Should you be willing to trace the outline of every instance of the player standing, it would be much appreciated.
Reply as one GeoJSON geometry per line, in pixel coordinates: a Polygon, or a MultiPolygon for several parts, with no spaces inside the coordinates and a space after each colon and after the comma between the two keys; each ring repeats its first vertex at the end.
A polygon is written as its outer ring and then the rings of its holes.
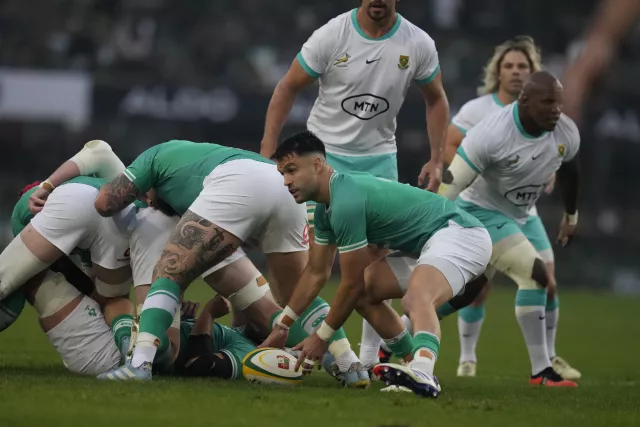
{"type": "Polygon", "coordinates": [[[531,75],[518,101],[485,118],[468,133],[449,168],[446,196],[453,200],[460,194],[458,205],[481,220],[491,235],[493,243],[493,251],[490,266],[510,277],[518,286],[516,297],[516,315],[525,339],[532,365],[531,383],[552,386],[576,386],[574,382],[566,381],[552,368],[546,342],[545,327],[545,307],[547,303],[547,291],[551,278],[539,253],[523,232],[529,217],[528,211],[536,202],[549,176],[557,170],[558,182],[561,187],[565,210],[558,241],[564,246],[568,244],[575,230],[578,218],[577,208],[579,173],[577,158],[580,142],[578,129],[571,119],[561,113],[562,99],[562,87],[555,77],[546,72],[538,72],[531,75]]]}
{"type": "MultiPolygon", "coordinates": [[[[314,32],[303,46],[287,73],[277,85],[268,108],[263,139],[261,143],[261,154],[269,158],[275,152],[281,131],[298,93],[315,81],[319,80],[319,92],[307,122],[307,128],[318,136],[326,146],[327,161],[337,172],[346,173],[352,171],[368,172],[376,176],[397,181],[398,175],[396,152],[396,119],[412,81],[416,83],[427,105],[426,118],[432,155],[419,175],[418,184],[422,186],[428,176],[427,190],[437,191],[441,181],[442,171],[442,156],[449,116],[449,105],[443,86],[437,50],[433,38],[396,12],[396,0],[362,0],[360,7],[339,15],[314,32]]],[[[315,203],[311,200],[307,205],[311,242],[313,242],[313,220],[315,203]]],[[[363,326],[363,344],[377,335],[365,322],[363,326]]],[[[368,355],[361,353],[361,358],[368,359],[368,355]]],[[[377,355],[377,349],[373,349],[373,356],[377,355]]]]}
{"type": "MultiPolygon", "coordinates": [[[[447,136],[447,144],[445,150],[445,163],[450,164],[465,134],[481,120],[517,100],[524,83],[531,73],[541,70],[541,58],[533,39],[527,36],[519,36],[496,47],[494,54],[484,69],[483,85],[478,89],[479,97],[467,102],[453,118],[447,136]]],[[[557,356],[555,346],[559,313],[559,302],[555,277],[555,266],[553,250],[544,226],[534,205],[529,209],[526,223],[521,230],[538,252],[548,268],[551,280],[547,288],[547,301],[545,313],[547,347],[554,369],[566,379],[576,380],[581,377],[580,372],[573,368],[562,358],[557,356]]],[[[457,372],[458,376],[475,376],[477,364],[476,348],[485,314],[484,304],[488,293],[489,285],[479,298],[471,305],[460,310],[458,318],[458,327],[461,351],[460,362],[457,372]]],[[[553,184],[545,187],[545,192],[549,192],[553,184]]],[[[551,181],[556,180],[553,173],[551,181]]]]}

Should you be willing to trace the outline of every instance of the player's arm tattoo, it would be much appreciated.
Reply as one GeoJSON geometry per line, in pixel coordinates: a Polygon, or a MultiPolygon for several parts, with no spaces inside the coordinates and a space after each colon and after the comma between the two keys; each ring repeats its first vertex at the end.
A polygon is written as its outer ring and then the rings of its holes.
{"type": "Polygon", "coordinates": [[[221,262],[235,251],[241,243],[239,239],[231,234],[192,212],[187,211],[176,226],[154,270],[154,278],[167,278],[179,284],[184,288],[209,268],[221,262]]]}
{"type": "Polygon", "coordinates": [[[97,210],[102,216],[109,217],[117,213],[136,200],[138,196],[138,191],[134,183],[122,173],[112,181],[102,186],[95,204],[97,210]]]}

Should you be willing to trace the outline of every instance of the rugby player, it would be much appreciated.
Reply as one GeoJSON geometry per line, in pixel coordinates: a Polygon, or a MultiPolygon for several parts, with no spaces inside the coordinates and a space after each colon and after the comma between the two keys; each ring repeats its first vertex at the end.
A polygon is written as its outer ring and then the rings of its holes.
{"type": "MultiPolygon", "coordinates": [[[[179,299],[182,293],[194,279],[223,261],[243,244],[258,246],[266,255],[276,299],[286,302],[307,260],[306,219],[304,207],[296,205],[282,186],[282,179],[273,163],[258,154],[213,144],[184,141],[170,141],[148,149],[141,155],[117,178],[103,187],[95,202],[96,211],[105,216],[115,215],[137,198],[144,198],[154,205],[163,205],[182,217],[175,228],[154,271],[154,281],[143,306],[140,318],[140,327],[131,361],[119,369],[102,377],[109,379],[151,379],[151,365],[167,328],[176,314],[179,299]]],[[[368,386],[368,377],[341,331],[342,336],[334,341],[331,351],[342,372],[354,371],[356,386],[368,386]]],[[[249,305],[266,294],[261,289],[252,289],[249,305]]],[[[258,288],[253,277],[248,284],[258,288]]]]}
{"type": "Polygon", "coordinates": [[[328,279],[337,250],[340,250],[341,281],[329,313],[317,331],[293,350],[302,350],[297,365],[312,365],[323,356],[329,339],[356,308],[399,357],[414,358],[409,367],[387,364],[376,366],[373,371],[395,385],[407,386],[419,395],[437,396],[441,390],[433,373],[440,345],[440,329],[436,308],[460,293],[467,282],[482,276],[491,254],[490,237],[479,221],[439,195],[408,185],[358,172],[339,174],[327,163],[323,142],[311,132],[305,131],[284,141],[274,155],[289,191],[298,204],[312,199],[318,203],[315,213],[316,243],[311,250],[310,260],[289,303],[272,334],[275,341],[286,334],[286,329],[313,300],[328,279]],[[396,313],[384,300],[402,297],[403,308],[412,321],[415,333],[412,338],[396,313]],[[369,244],[396,251],[371,265],[367,248],[369,244]]]}
{"type": "Polygon", "coordinates": [[[534,206],[549,176],[556,171],[565,207],[558,241],[563,247],[569,243],[574,233],[578,218],[577,207],[579,176],[577,155],[580,143],[579,132],[574,122],[562,113],[562,86],[552,74],[540,70],[531,75],[517,101],[482,120],[466,134],[448,170],[446,196],[480,220],[490,233],[493,243],[493,253],[488,271],[498,270],[510,277],[518,286],[515,312],[527,346],[532,367],[531,384],[551,386],[578,386],[575,382],[564,379],[552,367],[545,336],[545,318],[547,303],[547,289],[552,279],[539,252],[523,232],[529,217],[529,209],[534,206]]]}
{"type": "MultiPolygon", "coordinates": [[[[276,86],[266,114],[265,130],[261,144],[261,154],[269,159],[276,150],[278,139],[298,93],[315,81],[319,81],[319,92],[307,122],[307,128],[316,134],[326,145],[327,162],[339,173],[358,171],[397,181],[398,177],[396,136],[396,119],[411,83],[415,82],[426,102],[426,118],[431,155],[418,177],[418,185],[426,185],[429,191],[437,191],[442,177],[442,155],[449,116],[449,104],[443,87],[437,49],[434,40],[424,31],[396,12],[396,0],[362,0],[360,6],[336,17],[315,31],[303,46],[286,74],[276,86]]],[[[367,343],[378,338],[374,330],[364,321],[360,359],[369,359],[377,354],[377,348],[371,349],[367,343]]],[[[315,202],[309,199],[307,206],[310,229],[310,244],[313,244],[313,217],[315,202]]],[[[384,251],[372,251],[371,262],[384,255],[384,251]]]]}
{"type": "MultiPolygon", "coordinates": [[[[479,97],[467,102],[453,118],[447,136],[447,144],[445,150],[445,163],[450,164],[465,134],[481,120],[513,102],[518,98],[524,83],[531,73],[541,71],[541,58],[533,39],[527,36],[519,36],[496,47],[494,54],[485,67],[483,85],[478,89],[479,97]]],[[[581,378],[581,373],[556,354],[556,341],[559,313],[559,301],[555,276],[555,263],[553,250],[546,231],[534,204],[529,209],[526,223],[522,228],[522,232],[538,252],[548,268],[550,279],[547,289],[547,302],[545,308],[546,340],[548,352],[555,370],[566,379],[575,380],[581,378]]],[[[485,314],[484,304],[490,287],[486,285],[485,290],[473,304],[461,310],[458,317],[458,328],[461,351],[457,376],[472,377],[476,375],[477,361],[476,348],[485,314]]],[[[556,174],[552,174],[545,188],[547,195],[553,188],[556,174]]],[[[446,183],[441,189],[441,195],[445,189],[446,183]]]]}
{"type": "MultiPolygon", "coordinates": [[[[246,256],[242,250],[238,249],[228,257],[205,272],[202,277],[213,289],[229,299],[235,309],[233,324],[243,327],[250,320],[251,326],[269,330],[281,308],[275,303],[267,281],[246,256]]],[[[139,209],[135,215],[129,215],[127,223],[121,223],[121,228],[129,240],[131,251],[131,264],[138,308],[136,312],[140,313],[152,281],[154,268],[173,229],[177,224],[179,217],[174,209],[156,196],[152,188],[143,199],[154,209],[139,209]]],[[[48,182],[54,184],[82,175],[106,175],[117,176],[124,171],[125,167],[106,142],[95,140],[86,144],[80,152],[64,163],[49,177],[48,182]]],[[[360,365],[343,331],[339,330],[332,338],[329,350],[335,361],[336,378],[342,383],[350,387],[366,387],[369,379],[363,378],[362,369],[353,369],[360,365]]],[[[165,366],[170,368],[175,357],[176,346],[169,345],[179,341],[180,313],[177,311],[170,327],[160,341],[153,365],[154,369],[165,366]]],[[[328,304],[319,296],[312,305],[313,309],[301,322],[301,327],[310,335],[329,311],[328,304]]],[[[49,193],[40,187],[31,197],[29,203],[31,209],[37,212],[46,202],[49,193]]],[[[101,377],[109,379],[121,379],[111,373],[101,377]]],[[[138,325],[134,322],[136,331],[138,325]]]]}

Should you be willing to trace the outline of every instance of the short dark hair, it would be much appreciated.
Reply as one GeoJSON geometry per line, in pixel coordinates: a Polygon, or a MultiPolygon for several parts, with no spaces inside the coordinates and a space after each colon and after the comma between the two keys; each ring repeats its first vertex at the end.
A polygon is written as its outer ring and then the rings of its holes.
{"type": "Polygon", "coordinates": [[[291,155],[303,155],[315,153],[320,154],[324,157],[326,157],[325,147],[323,142],[312,132],[307,130],[295,134],[287,138],[279,145],[271,158],[278,162],[291,155]]]}

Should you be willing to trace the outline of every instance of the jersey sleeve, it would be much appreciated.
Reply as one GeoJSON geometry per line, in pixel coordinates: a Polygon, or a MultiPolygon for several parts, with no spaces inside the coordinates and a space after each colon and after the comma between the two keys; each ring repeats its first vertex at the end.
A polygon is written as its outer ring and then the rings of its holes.
{"type": "Polygon", "coordinates": [[[482,174],[491,163],[491,154],[490,156],[491,146],[496,142],[492,138],[486,131],[487,126],[481,125],[475,127],[469,131],[458,148],[457,153],[477,174],[482,174]]]}
{"type": "Polygon", "coordinates": [[[426,33],[422,32],[421,36],[418,40],[417,45],[417,65],[414,80],[420,85],[425,85],[431,83],[438,73],[440,69],[438,54],[434,40],[426,33]]]}
{"type": "Polygon", "coordinates": [[[472,102],[466,102],[460,109],[454,117],[452,118],[451,122],[464,136],[472,128],[477,124],[478,120],[477,119],[476,110],[472,102]]]}
{"type": "Polygon", "coordinates": [[[366,200],[362,194],[357,191],[346,191],[344,187],[341,194],[334,198],[330,220],[332,229],[335,237],[339,253],[345,253],[357,250],[366,247],[368,243],[366,231],[366,200]]]}
{"type": "Polygon", "coordinates": [[[314,213],[314,225],[315,243],[321,245],[325,245],[336,244],[336,239],[334,234],[329,223],[326,213],[326,207],[323,205],[318,205],[314,213]]]}
{"type": "Polygon", "coordinates": [[[559,150],[564,150],[564,153],[560,152],[559,154],[563,156],[563,162],[568,162],[574,159],[578,152],[580,147],[581,140],[579,130],[576,124],[570,118],[566,117],[567,121],[567,125],[564,130],[564,137],[566,144],[563,149],[560,145],[559,150]]]}
{"type": "Polygon", "coordinates": [[[328,67],[333,57],[339,31],[336,24],[336,19],[330,21],[315,31],[304,44],[297,56],[298,61],[302,67],[311,77],[318,78],[322,76],[328,67]]]}
{"type": "Polygon", "coordinates": [[[157,145],[148,149],[141,154],[127,167],[123,173],[134,183],[138,191],[142,193],[145,193],[155,185],[154,181],[155,159],[160,149],[160,145],[157,145]]]}

